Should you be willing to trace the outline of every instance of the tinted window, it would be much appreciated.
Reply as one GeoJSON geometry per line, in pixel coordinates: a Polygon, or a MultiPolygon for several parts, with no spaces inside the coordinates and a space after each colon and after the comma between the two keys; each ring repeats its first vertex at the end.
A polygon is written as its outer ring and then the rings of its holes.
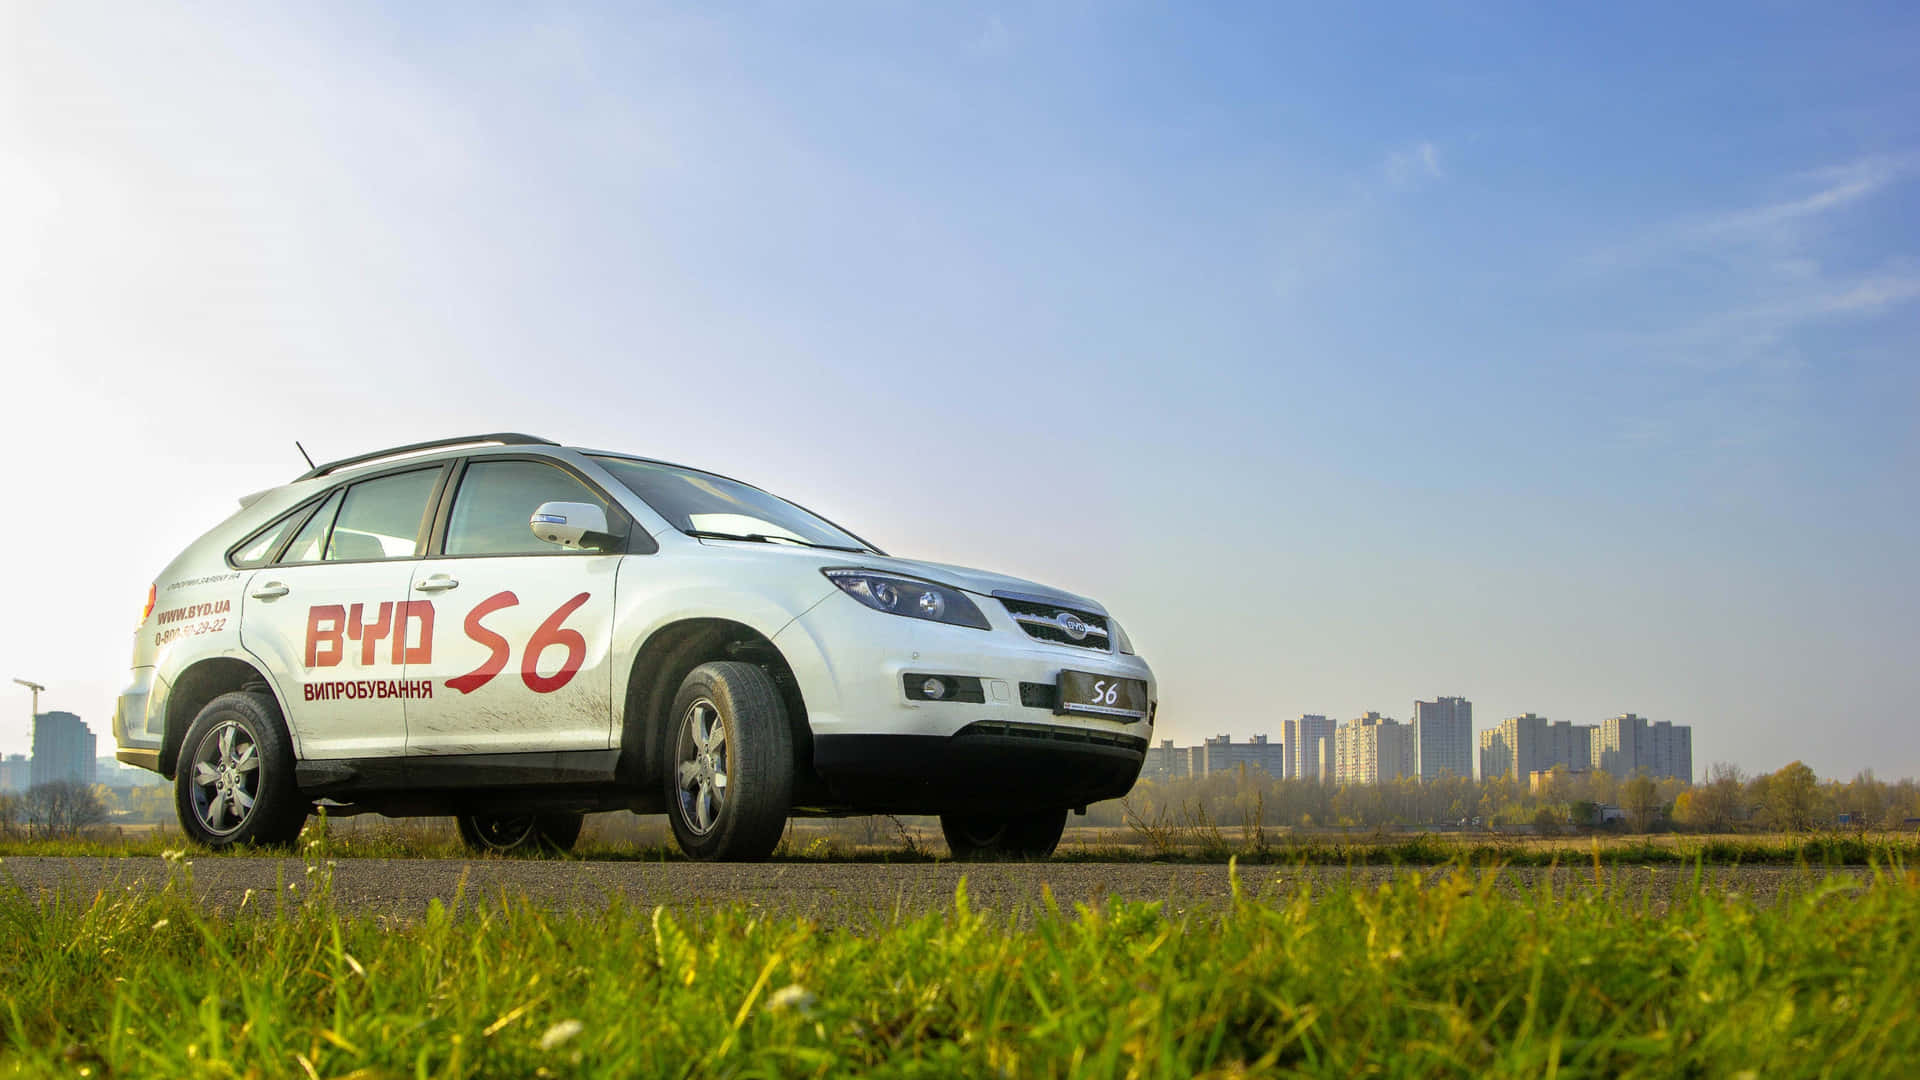
{"type": "Polygon", "coordinates": [[[530,517],[540,504],[552,501],[589,503],[607,509],[610,527],[617,529],[616,513],[603,498],[574,476],[553,466],[531,461],[478,461],[468,465],[458,488],[446,536],[445,553],[449,555],[559,554],[568,550],[539,540],[531,532],[530,517]]]}
{"type": "Polygon", "coordinates": [[[365,480],[348,488],[327,542],[325,560],[342,561],[405,558],[418,555],[418,541],[430,497],[441,470],[424,469],[365,480]]]}
{"type": "Polygon", "coordinates": [[[336,490],[308,520],[294,539],[281,559],[281,563],[315,562],[320,560],[327,532],[341,501],[341,493],[336,490]]]}
{"type": "Polygon", "coordinates": [[[233,564],[238,567],[247,568],[263,565],[291,530],[304,519],[306,512],[304,508],[284,516],[258,533],[233,555],[233,564]]]}

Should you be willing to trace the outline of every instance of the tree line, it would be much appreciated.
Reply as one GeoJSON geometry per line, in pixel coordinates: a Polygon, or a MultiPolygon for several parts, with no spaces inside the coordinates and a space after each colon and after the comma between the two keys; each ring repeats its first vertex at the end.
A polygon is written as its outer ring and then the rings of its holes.
{"type": "MultiPolygon", "coordinates": [[[[1082,823],[1117,828],[1144,821],[1328,828],[1529,826],[1542,833],[1604,825],[1634,831],[1674,830],[1719,833],[1750,831],[1803,831],[1816,828],[1876,829],[1910,827],[1920,816],[1920,784],[1911,778],[1888,783],[1865,771],[1847,782],[1819,778],[1810,767],[1796,761],[1774,772],[1749,775],[1726,763],[1715,764],[1701,784],[1639,775],[1618,779],[1602,771],[1571,773],[1558,768],[1536,788],[1510,779],[1478,780],[1448,776],[1426,784],[1407,777],[1379,785],[1336,784],[1307,779],[1278,779],[1255,767],[1172,781],[1142,780],[1126,799],[1092,805],[1082,823]]],[[[116,789],[73,782],[41,784],[24,793],[0,793],[0,837],[73,836],[110,820],[170,821],[173,811],[171,786],[116,789]]],[[[890,827],[876,818],[867,826],[873,842],[890,827]]]]}
{"type": "Polygon", "coordinates": [[[1700,784],[1639,774],[1618,779],[1603,771],[1572,773],[1558,768],[1537,786],[1510,778],[1476,779],[1447,776],[1425,784],[1408,777],[1377,785],[1323,783],[1313,779],[1277,779],[1257,767],[1169,781],[1142,780],[1127,798],[1089,807],[1087,825],[1121,826],[1143,821],[1183,821],[1203,818],[1214,823],[1321,828],[1528,826],[1542,832],[1604,826],[1639,832],[1662,830],[1710,832],[1799,831],[1827,827],[1870,829],[1906,827],[1920,817],[1920,786],[1911,778],[1888,783],[1865,771],[1849,781],[1821,780],[1807,765],[1796,761],[1774,772],[1749,776],[1730,764],[1715,764],[1700,784]]]}

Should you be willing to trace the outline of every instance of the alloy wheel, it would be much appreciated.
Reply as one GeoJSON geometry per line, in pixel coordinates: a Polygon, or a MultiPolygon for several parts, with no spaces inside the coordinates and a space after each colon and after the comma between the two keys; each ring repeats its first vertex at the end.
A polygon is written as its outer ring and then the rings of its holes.
{"type": "Polygon", "coordinates": [[[200,825],[213,835],[227,836],[241,829],[252,816],[260,791],[261,777],[259,748],[254,734],[238,720],[225,720],[208,730],[195,749],[191,762],[191,789],[193,809],[200,825]]]}
{"type": "Polygon", "coordinates": [[[676,777],[681,819],[695,834],[705,836],[715,828],[725,804],[728,781],[728,751],[725,725],[718,709],[711,700],[702,697],[691,703],[683,717],[676,749],[676,777]]]}

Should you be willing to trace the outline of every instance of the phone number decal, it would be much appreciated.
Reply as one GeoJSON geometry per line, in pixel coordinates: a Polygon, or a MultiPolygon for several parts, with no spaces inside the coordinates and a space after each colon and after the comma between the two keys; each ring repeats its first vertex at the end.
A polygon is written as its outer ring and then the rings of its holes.
{"type": "Polygon", "coordinates": [[[155,633],[155,647],[162,647],[178,639],[196,637],[219,632],[225,628],[227,618],[215,618],[187,624],[174,625],[155,633]]]}

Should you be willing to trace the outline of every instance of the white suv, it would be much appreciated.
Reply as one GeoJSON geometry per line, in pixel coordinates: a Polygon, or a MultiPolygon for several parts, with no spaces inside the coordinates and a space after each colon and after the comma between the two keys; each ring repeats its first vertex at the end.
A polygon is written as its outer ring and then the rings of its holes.
{"type": "Polygon", "coordinates": [[[894,558],[821,517],[747,484],[698,470],[511,433],[404,446],[315,468],[288,485],[259,494],[170,563],[151,590],[113,726],[121,760],[173,777],[182,827],[205,845],[290,842],[310,811],[454,816],[474,849],[569,848],[587,811],[667,812],[680,846],[694,858],[758,859],[771,853],[792,814],[937,813],[955,855],[1047,856],[1058,842],[1068,810],[1128,792],[1143,762],[1156,704],[1153,674],[1100,604],[1059,590],[981,571],[894,558]]]}

